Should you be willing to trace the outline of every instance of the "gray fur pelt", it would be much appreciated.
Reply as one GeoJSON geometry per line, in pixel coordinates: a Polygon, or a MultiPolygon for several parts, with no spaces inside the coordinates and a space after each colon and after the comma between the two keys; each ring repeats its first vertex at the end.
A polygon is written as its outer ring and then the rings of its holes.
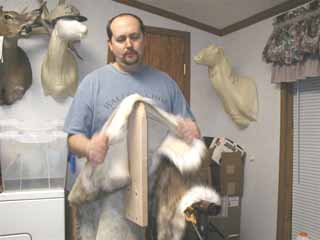
{"type": "Polygon", "coordinates": [[[127,151],[127,121],[137,102],[144,102],[147,114],[152,116],[168,128],[169,133],[158,146],[153,155],[152,159],[148,159],[149,179],[156,174],[161,177],[154,184],[149,184],[155,188],[158,207],[161,206],[157,212],[159,240],[164,239],[181,239],[185,226],[183,211],[195,202],[202,200],[220,204],[220,198],[214,190],[204,186],[196,185],[189,176],[198,171],[206,154],[206,148],[202,140],[196,139],[190,145],[184,142],[177,134],[176,130],[178,118],[154,106],[151,100],[135,94],[124,99],[113,113],[104,126],[101,131],[109,137],[109,148],[107,156],[104,162],[95,168],[88,160],[76,180],[68,198],[71,204],[79,206],[79,235],[81,240],[101,240],[105,239],[130,240],[144,239],[143,230],[125,218],[124,213],[124,198],[125,188],[130,182],[127,151]],[[164,156],[168,161],[162,161],[164,156]],[[176,192],[172,187],[177,187],[176,192]],[[169,236],[166,232],[171,232],[169,236]]]}

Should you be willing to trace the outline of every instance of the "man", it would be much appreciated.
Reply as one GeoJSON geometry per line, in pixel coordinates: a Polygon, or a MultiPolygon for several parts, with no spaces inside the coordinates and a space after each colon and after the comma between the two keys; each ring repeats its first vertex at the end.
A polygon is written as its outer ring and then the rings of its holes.
{"type": "MultiPolygon", "coordinates": [[[[117,105],[121,102],[122,99],[131,94],[137,93],[145,97],[152,98],[157,106],[168,112],[181,116],[178,126],[178,131],[183,138],[188,142],[200,137],[200,133],[190,109],[176,83],[166,74],[155,69],[150,66],[142,64],[145,43],[144,38],[144,24],[140,18],[132,14],[125,13],[114,17],[109,21],[107,27],[108,41],[108,45],[115,57],[115,62],[98,69],[86,76],[80,84],[65,122],[65,131],[69,134],[68,141],[70,151],[81,157],[85,157],[94,164],[101,164],[104,160],[108,150],[108,137],[98,133],[99,131],[117,105]]],[[[115,239],[127,239],[130,234],[132,234],[132,239],[142,239],[139,237],[134,237],[135,233],[129,229],[127,234],[117,235],[115,239]]],[[[110,212],[110,218],[117,218],[116,214],[110,212]]],[[[108,227],[115,223],[110,220],[108,227]]],[[[111,198],[118,193],[112,194],[111,198]]],[[[115,229],[120,227],[114,225],[115,229]]],[[[116,213],[122,214],[121,211],[116,213]]],[[[121,229],[122,232],[127,230],[121,229]]]]}

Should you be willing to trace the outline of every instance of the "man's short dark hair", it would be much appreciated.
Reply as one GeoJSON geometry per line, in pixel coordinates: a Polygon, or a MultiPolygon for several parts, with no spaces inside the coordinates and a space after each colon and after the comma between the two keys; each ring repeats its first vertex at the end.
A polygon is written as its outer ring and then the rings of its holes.
{"type": "Polygon", "coordinates": [[[140,29],[143,34],[145,31],[145,27],[143,22],[141,18],[133,14],[129,13],[122,13],[113,17],[108,21],[106,29],[107,33],[107,35],[110,42],[113,35],[112,31],[111,30],[111,25],[114,20],[119,17],[126,16],[131,16],[138,20],[138,21],[140,25],[140,29]]]}

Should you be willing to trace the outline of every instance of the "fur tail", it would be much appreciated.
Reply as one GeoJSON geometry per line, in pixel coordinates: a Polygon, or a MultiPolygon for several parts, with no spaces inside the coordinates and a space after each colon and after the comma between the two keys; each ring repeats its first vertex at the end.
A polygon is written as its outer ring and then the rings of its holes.
{"type": "Polygon", "coordinates": [[[158,240],[165,240],[169,239],[174,240],[181,240],[184,234],[186,226],[186,222],[185,218],[184,211],[193,204],[201,201],[201,200],[216,204],[217,205],[221,205],[220,197],[217,192],[212,189],[208,187],[202,186],[195,186],[188,190],[179,202],[175,213],[171,220],[169,219],[160,219],[164,217],[170,218],[170,212],[165,212],[166,208],[162,208],[159,212],[158,227],[158,240]],[[167,223],[167,225],[159,224],[161,223],[167,223]]]}
{"type": "MultiPolygon", "coordinates": [[[[202,160],[206,155],[207,149],[204,143],[199,139],[194,139],[191,145],[187,144],[186,142],[182,140],[177,137],[169,135],[167,137],[159,148],[157,152],[158,156],[163,155],[167,157],[177,168],[181,174],[189,172],[194,172],[198,170],[201,166],[202,160]]],[[[157,160],[160,161],[161,157],[157,160]]]]}
{"type": "Polygon", "coordinates": [[[203,200],[208,202],[213,203],[216,205],[221,205],[221,200],[219,194],[213,189],[209,187],[203,186],[195,186],[188,190],[179,202],[177,210],[181,213],[185,213],[184,212],[187,208],[193,204],[203,200]]]}

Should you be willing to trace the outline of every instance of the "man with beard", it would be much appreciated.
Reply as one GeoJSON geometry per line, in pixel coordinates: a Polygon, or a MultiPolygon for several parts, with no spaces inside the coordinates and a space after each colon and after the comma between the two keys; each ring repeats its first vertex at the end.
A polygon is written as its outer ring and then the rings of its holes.
{"type": "MultiPolygon", "coordinates": [[[[85,157],[94,164],[101,164],[104,160],[108,150],[108,138],[104,135],[98,133],[112,112],[123,99],[132,94],[137,93],[145,97],[151,98],[157,106],[173,114],[181,116],[178,126],[178,131],[187,142],[191,142],[195,138],[200,138],[200,132],[195,122],[191,111],[186,101],[176,83],[166,74],[148,65],[142,64],[145,43],[144,38],[144,25],[141,19],[135,15],[127,13],[123,13],[112,18],[107,25],[108,45],[115,57],[115,62],[102,67],[87,75],[80,84],[66,119],[65,126],[65,131],[69,134],[68,143],[70,151],[80,157],[85,157]]],[[[114,239],[142,239],[135,227],[126,220],[122,215],[120,208],[122,203],[120,195],[116,192],[107,197],[115,204],[114,209],[116,210],[110,212],[110,221],[109,225],[110,229],[114,228],[114,239]]],[[[113,239],[110,236],[106,239],[113,239]]]]}

